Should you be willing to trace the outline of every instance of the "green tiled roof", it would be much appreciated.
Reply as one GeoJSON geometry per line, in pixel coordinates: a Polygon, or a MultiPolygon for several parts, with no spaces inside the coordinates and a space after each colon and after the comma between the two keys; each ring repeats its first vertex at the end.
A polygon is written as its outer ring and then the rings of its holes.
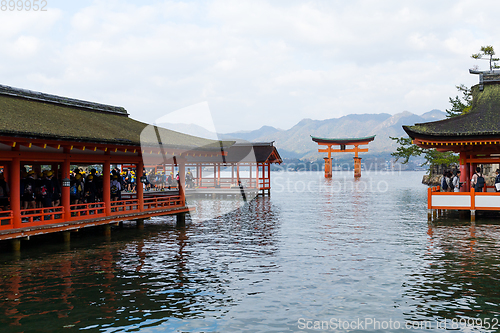
{"type": "MultiPolygon", "coordinates": [[[[129,118],[124,108],[82,101],[24,90],[9,87],[0,85],[0,135],[5,136],[23,137],[107,144],[115,144],[141,146],[141,132],[143,144],[158,145],[158,133],[163,146],[184,149],[191,149],[196,148],[212,150],[220,150],[221,142],[192,136],[162,128],[158,128],[158,132],[151,125],[129,118]],[[142,131],[149,126],[148,130],[142,131]]],[[[229,146],[234,142],[222,142],[223,147],[229,146]]]]}
{"type": "Polygon", "coordinates": [[[461,139],[466,137],[474,138],[500,136],[500,84],[491,82],[493,83],[485,84],[483,90],[480,90],[480,84],[472,87],[473,100],[471,109],[468,113],[455,117],[433,122],[415,124],[414,126],[403,126],[403,128],[411,138],[419,137],[434,138],[441,137],[461,139]]]}
{"type": "Polygon", "coordinates": [[[316,137],[311,135],[312,140],[315,142],[322,143],[341,144],[354,143],[368,141],[373,141],[376,135],[367,137],[351,138],[324,138],[316,137]]]}

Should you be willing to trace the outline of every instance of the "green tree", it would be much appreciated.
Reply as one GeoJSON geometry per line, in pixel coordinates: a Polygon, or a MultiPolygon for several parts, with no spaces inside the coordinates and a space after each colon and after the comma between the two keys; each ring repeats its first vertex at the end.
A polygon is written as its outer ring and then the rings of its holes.
{"type": "MultiPolygon", "coordinates": [[[[391,137],[391,139],[396,141],[399,145],[396,151],[391,154],[392,156],[396,157],[396,161],[403,159],[403,164],[408,163],[411,157],[423,156],[426,161],[421,165],[437,165],[444,164],[449,165],[458,163],[458,156],[452,152],[440,152],[435,149],[427,149],[421,148],[412,143],[410,138],[401,137],[399,138],[391,137]]],[[[456,86],[457,90],[462,93],[462,97],[457,95],[455,98],[448,98],[452,108],[446,110],[447,116],[449,118],[468,113],[471,109],[472,103],[472,96],[471,89],[462,84],[456,86]]],[[[494,58],[495,52],[493,46],[482,46],[479,53],[471,55],[472,58],[477,59],[489,60],[490,70],[491,71],[495,68],[500,68],[500,67],[496,62],[500,60],[499,58],[494,58]]]]}
{"type": "Polygon", "coordinates": [[[472,102],[472,94],[471,89],[462,84],[458,85],[460,86],[456,86],[457,90],[462,93],[462,97],[457,96],[454,98],[449,97],[449,101],[451,105],[451,108],[445,110],[448,118],[454,117],[459,115],[467,113],[470,111],[472,102]]]}
{"type": "Polygon", "coordinates": [[[411,157],[416,157],[424,155],[425,162],[421,164],[421,166],[430,165],[437,165],[446,164],[444,165],[458,164],[459,157],[455,153],[451,152],[441,152],[434,149],[428,149],[422,148],[412,143],[411,138],[405,137],[390,137],[391,139],[396,141],[399,145],[396,150],[391,155],[396,158],[396,161],[403,159],[402,164],[407,164],[411,157]]]}
{"type": "Polygon", "coordinates": [[[495,52],[493,46],[489,45],[490,46],[482,46],[480,50],[480,53],[474,54],[471,55],[472,58],[477,59],[485,60],[489,60],[490,71],[491,71],[495,68],[500,68],[500,66],[496,65],[498,64],[495,62],[500,60],[499,58],[494,58],[495,52]]]}
{"type": "MultiPolygon", "coordinates": [[[[396,161],[403,159],[402,164],[407,164],[411,157],[423,156],[425,161],[421,166],[427,165],[431,166],[445,164],[445,165],[458,164],[459,157],[452,152],[440,152],[435,149],[426,149],[419,147],[411,142],[411,138],[405,137],[390,137],[391,139],[396,141],[399,145],[396,150],[391,155],[396,158],[396,161]]],[[[449,118],[464,114],[470,111],[472,103],[472,96],[471,89],[462,84],[456,86],[457,90],[462,93],[462,97],[458,96],[454,98],[448,98],[452,108],[446,110],[447,116],[449,118]]]]}

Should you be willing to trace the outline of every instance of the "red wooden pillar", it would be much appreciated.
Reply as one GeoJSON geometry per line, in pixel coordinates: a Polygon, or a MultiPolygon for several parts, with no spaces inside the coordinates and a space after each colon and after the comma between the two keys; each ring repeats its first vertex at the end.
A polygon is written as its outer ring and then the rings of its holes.
{"type": "Polygon", "coordinates": [[[198,164],[197,167],[198,169],[197,170],[198,186],[199,187],[203,186],[202,185],[202,168],[201,164],[198,164]]]}
{"type": "MultiPolygon", "coordinates": [[[[260,189],[259,182],[259,177],[260,179],[259,172],[259,163],[256,163],[256,186],[255,186],[257,189],[258,190],[260,189]]],[[[252,169],[252,166],[251,167],[252,169]]]]}
{"type": "MultiPolygon", "coordinates": [[[[63,186],[61,189],[61,204],[64,208],[65,219],[68,220],[71,215],[70,202],[70,187],[68,186],[63,186]]],[[[66,179],[64,178],[70,179],[70,160],[66,158],[63,163],[62,166],[62,179],[66,179]]]]}
{"type": "Polygon", "coordinates": [[[328,145],[328,154],[327,158],[324,158],[325,162],[325,178],[332,178],[332,166],[331,153],[331,149],[332,145],[328,145]]]}
{"type": "Polygon", "coordinates": [[[217,165],[215,164],[213,165],[214,171],[214,187],[218,186],[217,185],[217,174],[216,176],[217,169],[217,165]]]}
{"type": "Polygon", "coordinates": [[[234,184],[234,164],[235,163],[231,164],[231,184],[234,184]]]}
{"type": "Polygon", "coordinates": [[[10,195],[11,195],[10,199],[11,209],[13,213],[13,228],[21,228],[22,224],[21,218],[20,195],[20,157],[14,157],[11,162],[10,175],[10,195]]]}
{"type": "Polygon", "coordinates": [[[143,175],[143,161],[141,160],[140,162],[136,164],[136,177],[137,191],[137,195],[139,210],[140,211],[142,212],[144,208],[143,187],[143,183],[141,182],[141,178],[143,175]]]}
{"type": "Polygon", "coordinates": [[[221,165],[219,164],[217,164],[217,170],[218,168],[217,177],[217,185],[220,187],[221,170],[221,165]]]}
{"type": "Polygon", "coordinates": [[[185,162],[187,162],[183,159],[179,159],[178,161],[179,185],[179,194],[181,198],[181,202],[184,207],[185,205],[185,195],[184,191],[185,179],[185,162]]]}
{"type": "Polygon", "coordinates": [[[460,192],[468,192],[469,190],[469,186],[470,182],[468,177],[469,173],[469,171],[467,159],[467,154],[464,152],[460,152],[459,157],[460,176],[460,180],[459,181],[463,183],[463,185],[460,189],[460,192]]]}
{"type": "Polygon", "coordinates": [[[361,158],[359,157],[354,157],[354,177],[361,177],[361,158]]]}
{"type": "Polygon", "coordinates": [[[103,163],[103,199],[105,206],[105,212],[107,216],[111,215],[111,208],[110,187],[110,162],[111,161],[107,160],[103,163]]]}
{"type": "MultiPolygon", "coordinates": [[[[253,166],[251,162],[249,164],[249,186],[251,189],[253,181],[252,174],[252,170],[253,166]]],[[[257,168],[257,176],[258,174],[258,166],[257,168]]]]}
{"type": "MultiPolygon", "coordinates": [[[[270,163],[268,162],[264,164],[265,168],[267,168],[267,174],[265,178],[266,180],[266,188],[267,186],[269,190],[271,187],[270,176],[271,178],[270,169],[270,163]]],[[[269,195],[269,192],[268,193],[269,195]]]]}
{"type": "MultiPolygon", "coordinates": [[[[471,180],[473,176],[476,171],[477,164],[475,163],[469,163],[469,171],[468,175],[469,177],[469,181],[467,185],[470,192],[470,180],[471,180]]],[[[471,155],[470,154],[470,158],[474,158],[477,156],[471,155]]]]}

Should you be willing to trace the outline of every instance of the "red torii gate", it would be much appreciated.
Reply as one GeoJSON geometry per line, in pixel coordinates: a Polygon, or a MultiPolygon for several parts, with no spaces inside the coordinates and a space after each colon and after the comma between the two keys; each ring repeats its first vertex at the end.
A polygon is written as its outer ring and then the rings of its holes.
{"type": "Polygon", "coordinates": [[[336,152],[355,152],[354,163],[354,177],[361,177],[361,158],[357,156],[359,152],[368,152],[368,148],[359,148],[360,145],[365,145],[374,140],[375,136],[366,137],[358,138],[340,138],[336,139],[332,138],[322,138],[311,136],[312,140],[317,143],[321,146],[327,146],[327,149],[318,149],[318,152],[324,152],[328,153],[328,157],[324,158],[325,162],[325,178],[332,178],[332,172],[331,153],[336,152]],[[338,149],[331,149],[335,145],[340,146],[338,149]],[[353,148],[345,149],[349,145],[353,145],[353,148]]]}

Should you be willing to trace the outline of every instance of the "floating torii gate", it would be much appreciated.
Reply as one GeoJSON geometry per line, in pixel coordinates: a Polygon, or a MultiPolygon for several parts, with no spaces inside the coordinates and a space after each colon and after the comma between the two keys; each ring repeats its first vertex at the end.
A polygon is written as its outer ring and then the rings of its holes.
{"type": "Polygon", "coordinates": [[[360,145],[366,145],[370,142],[374,140],[375,136],[366,137],[358,138],[322,138],[311,136],[312,140],[317,143],[321,146],[328,146],[324,149],[318,149],[318,152],[324,152],[328,153],[328,157],[324,158],[325,162],[325,178],[332,178],[332,170],[331,153],[338,152],[355,152],[354,163],[354,177],[361,177],[361,158],[357,156],[359,152],[368,152],[368,148],[359,148],[360,145]],[[333,145],[340,146],[338,149],[332,149],[333,145]],[[351,145],[355,147],[346,149],[346,147],[351,145]]]}

